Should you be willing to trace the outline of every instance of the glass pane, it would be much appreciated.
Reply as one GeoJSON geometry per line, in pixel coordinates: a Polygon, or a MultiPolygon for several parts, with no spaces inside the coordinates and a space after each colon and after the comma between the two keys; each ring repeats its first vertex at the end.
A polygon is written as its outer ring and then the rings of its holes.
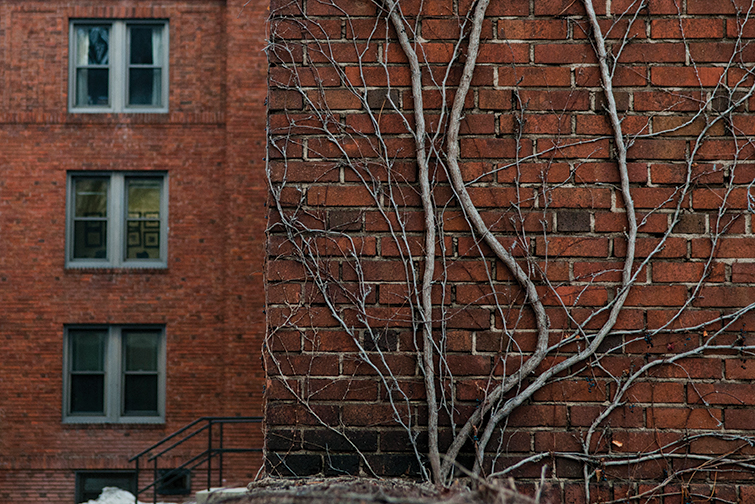
{"type": "Polygon", "coordinates": [[[75,217],[107,217],[107,197],[108,181],[104,178],[81,179],[77,178],[75,181],[75,217]]]}
{"type": "Polygon", "coordinates": [[[158,379],[157,375],[125,375],[124,400],[124,414],[157,414],[157,405],[158,401],[157,396],[158,379]]]}
{"type": "Polygon", "coordinates": [[[157,371],[158,351],[159,333],[153,331],[149,332],[124,332],[125,349],[126,359],[126,371],[157,371]]]}
{"type": "Polygon", "coordinates": [[[129,73],[129,105],[142,105],[161,106],[161,69],[130,68],[129,73]]]}
{"type": "Polygon", "coordinates": [[[130,28],[130,64],[161,65],[162,26],[135,26],[130,28]]]}
{"type": "Polygon", "coordinates": [[[158,221],[151,222],[148,221],[144,222],[129,222],[127,234],[127,238],[126,259],[160,259],[160,230],[158,221]],[[151,223],[155,227],[148,227],[151,223]]]}
{"type": "Polygon", "coordinates": [[[81,488],[81,500],[79,501],[84,503],[90,500],[95,500],[101,495],[102,491],[105,487],[116,487],[133,493],[135,489],[134,476],[118,475],[103,475],[99,476],[84,476],[81,488]]]}
{"type": "Polygon", "coordinates": [[[127,181],[128,187],[128,214],[129,218],[140,218],[159,219],[161,191],[161,182],[158,180],[137,180],[131,179],[127,181]]]}
{"type": "Polygon", "coordinates": [[[70,379],[71,383],[70,396],[70,413],[93,413],[104,414],[104,374],[88,375],[71,375],[70,379]]]}
{"type": "Polygon", "coordinates": [[[80,26],[76,28],[76,41],[77,65],[107,65],[109,62],[109,28],[106,26],[80,26]]]}
{"type": "Polygon", "coordinates": [[[69,331],[69,336],[71,343],[71,371],[104,371],[105,340],[106,336],[106,332],[102,331],[69,331]]]}
{"type": "Polygon", "coordinates": [[[73,232],[73,259],[107,259],[107,225],[106,221],[75,221],[73,232]]]}
{"type": "Polygon", "coordinates": [[[160,205],[162,184],[160,180],[130,179],[127,183],[127,196],[128,200],[127,217],[126,259],[160,259],[160,205]]]}
{"type": "Polygon", "coordinates": [[[77,70],[76,87],[76,106],[96,105],[107,106],[109,103],[109,70],[105,68],[99,69],[88,69],[85,68],[77,70]]]}

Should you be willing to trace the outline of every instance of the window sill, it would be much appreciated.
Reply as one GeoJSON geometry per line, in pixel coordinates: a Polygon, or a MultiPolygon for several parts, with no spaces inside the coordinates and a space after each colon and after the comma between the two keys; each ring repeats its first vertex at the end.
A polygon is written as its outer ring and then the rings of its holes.
{"type": "Polygon", "coordinates": [[[69,418],[62,421],[63,428],[72,429],[103,429],[101,430],[123,428],[132,429],[137,428],[145,430],[156,429],[164,429],[166,424],[165,419],[161,418],[157,420],[149,422],[144,421],[140,422],[135,420],[127,422],[123,421],[119,422],[115,422],[94,420],[73,420],[69,418]]]}
{"type": "Polygon", "coordinates": [[[103,267],[89,266],[70,266],[70,265],[65,268],[65,274],[100,274],[119,275],[142,274],[166,274],[170,272],[167,266],[151,266],[117,267],[107,266],[103,267]]]}
{"type": "Polygon", "coordinates": [[[86,115],[93,114],[108,114],[120,116],[125,115],[146,114],[150,115],[157,114],[167,115],[170,111],[166,108],[131,108],[124,110],[117,110],[110,108],[97,108],[93,107],[91,108],[72,108],[68,110],[69,114],[76,114],[74,115],[82,114],[86,115]]]}

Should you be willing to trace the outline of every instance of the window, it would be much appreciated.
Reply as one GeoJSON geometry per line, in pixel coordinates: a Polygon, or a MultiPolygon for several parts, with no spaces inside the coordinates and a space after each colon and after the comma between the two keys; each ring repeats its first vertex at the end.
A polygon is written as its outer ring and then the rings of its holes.
{"type": "Polygon", "coordinates": [[[102,494],[104,487],[115,487],[136,494],[136,475],[134,471],[105,470],[106,471],[76,471],[76,503],[84,503],[90,500],[95,500],[102,494]]]}
{"type": "Polygon", "coordinates": [[[64,352],[64,421],[71,423],[160,423],[164,422],[165,382],[165,357],[163,328],[151,326],[74,326],[66,328],[64,352]]]}
{"type": "Polygon", "coordinates": [[[70,112],[167,112],[168,102],[168,22],[143,20],[133,21],[121,21],[79,20],[70,24],[69,105],[70,112]]]}
{"type": "Polygon", "coordinates": [[[191,492],[191,470],[184,468],[178,469],[158,469],[159,478],[157,492],[162,495],[189,495],[191,492]]]}
{"type": "Polygon", "coordinates": [[[166,178],[164,174],[124,173],[70,173],[68,183],[67,238],[66,267],[116,267],[163,268],[167,266],[167,213],[166,178]]]}

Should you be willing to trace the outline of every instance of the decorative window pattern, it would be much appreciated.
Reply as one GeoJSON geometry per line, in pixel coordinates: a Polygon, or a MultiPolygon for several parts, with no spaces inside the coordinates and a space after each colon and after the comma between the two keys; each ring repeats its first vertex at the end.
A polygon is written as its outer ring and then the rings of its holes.
{"type": "Polygon", "coordinates": [[[81,21],[71,22],[70,41],[69,109],[73,112],[167,112],[168,98],[168,23],[163,21],[81,21]]]}
{"type": "Polygon", "coordinates": [[[159,326],[70,326],[65,330],[64,422],[97,423],[159,423],[164,421],[165,371],[164,332],[159,326]]]}
{"type": "Polygon", "coordinates": [[[68,182],[67,267],[167,267],[167,203],[165,174],[124,173],[71,173],[68,182]]]}

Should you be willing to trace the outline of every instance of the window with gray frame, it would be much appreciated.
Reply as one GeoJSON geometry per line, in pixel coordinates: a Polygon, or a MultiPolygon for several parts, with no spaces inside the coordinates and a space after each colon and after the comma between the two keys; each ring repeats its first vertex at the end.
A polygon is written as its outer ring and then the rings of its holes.
{"type": "Polygon", "coordinates": [[[75,20],[70,23],[69,110],[73,112],[149,112],[164,113],[168,111],[168,23],[164,21],[140,20],[75,20]]]}
{"type": "Polygon", "coordinates": [[[164,423],[165,385],[165,341],[163,328],[154,326],[131,326],[111,325],[107,326],[70,326],[65,328],[64,355],[64,421],[69,423],[164,423]]]}
{"type": "Polygon", "coordinates": [[[68,182],[67,233],[66,264],[68,268],[117,267],[162,268],[167,267],[167,201],[166,178],[165,174],[141,173],[102,172],[88,173],[69,173],[68,182]]]}

